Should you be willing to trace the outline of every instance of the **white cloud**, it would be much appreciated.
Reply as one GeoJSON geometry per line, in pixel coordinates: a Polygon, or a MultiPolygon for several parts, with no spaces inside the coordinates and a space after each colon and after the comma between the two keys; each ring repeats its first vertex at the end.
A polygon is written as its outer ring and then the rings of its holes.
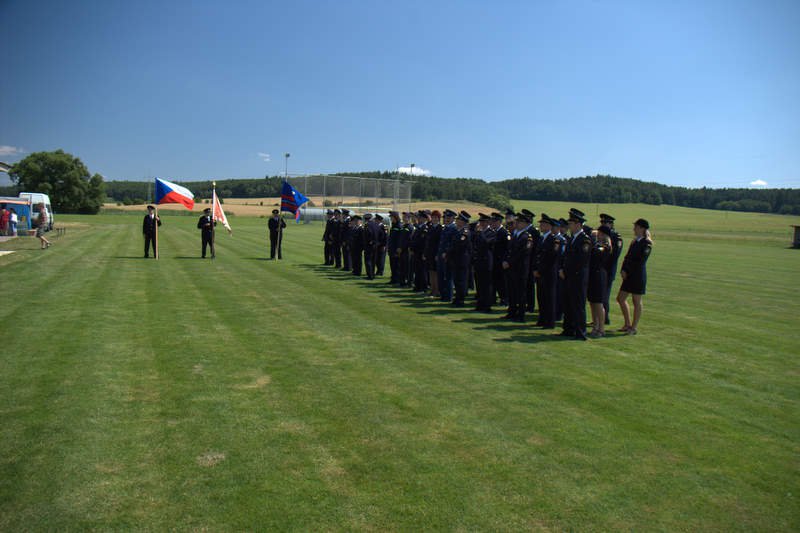
{"type": "Polygon", "coordinates": [[[761,187],[765,187],[769,184],[765,181],[761,179],[757,179],[749,183],[752,186],[761,187]]]}
{"type": "Polygon", "coordinates": [[[25,153],[24,148],[5,145],[0,145],[0,156],[11,156],[20,154],[25,153]]]}
{"type": "Polygon", "coordinates": [[[270,162],[271,160],[270,154],[265,153],[261,152],[258,152],[258,157],[259,157],[265,162],[270,162]]]}
{"type": "Polygon", "coordinates": [[[430,170],[414,166],[413,168],[409,166],[410,167],[399,167],[397,172],[401,173],[408,174],[416,176],[427,176],[431,174],[430,170]]]}

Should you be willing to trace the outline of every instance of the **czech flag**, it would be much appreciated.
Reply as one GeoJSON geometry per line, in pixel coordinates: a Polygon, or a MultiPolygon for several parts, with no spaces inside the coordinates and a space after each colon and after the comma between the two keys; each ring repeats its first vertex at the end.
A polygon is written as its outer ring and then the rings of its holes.
{"type": "Polygon", "coordinates": [[[282,186],[281,197],[281,211],[286,211],[290,212],[294,215],[296,220],[299,220],[299,208],[309,200],[286,181],[284,181],[282,186]]]}
{"type": "Polygon", "coordinates": [[[157,178],[155,178],[155,200],[156,204],[175,203],[183,204],[189,210],[193,209],[194,203],[194,197],[193,193],[184,187],[168,181],[157,178]]]}

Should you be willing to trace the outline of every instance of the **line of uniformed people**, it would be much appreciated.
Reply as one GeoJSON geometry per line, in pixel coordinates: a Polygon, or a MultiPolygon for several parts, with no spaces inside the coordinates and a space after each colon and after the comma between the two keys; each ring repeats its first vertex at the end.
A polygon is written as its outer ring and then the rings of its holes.
{"type": "MultiPolygon", "coordinates": [[[[390,212],[390,226],[386,227],[380,215],[350,215],[349,210],[329,210],[323,239],[325,263],[361,276],[362,257],[368,279],[383,275],[387,254],[391,271],[390,284],[411,289],[463,308],[470,288],[475,288],[475,311],[491,312],[494,305],[506,306],[507,313],[502,318],[524,323],[526,314],[539,310],[536,326],[551,330],[561,321],[562,335],[581,339],[604,336],[608,322],[608,303],[624,241],[614,229],[614,217],[601,213],[598,231],[588,227],[584,213],[571,208],[568,220],[541,215],[536,226],[534,213],[524,209],[519,212],[480,214],[476,222],[472,222],[470,213],[451,211],[390,212]],[[593,330],[587,335],[586,300],[590,302],[593,330]]],[[[622,268],[624,282],[618,298],[625,320],[622,330],[634,335],[641,315],[641,299],[646,283],[645,263],[652,245],[647,221],[639,219],[634,226],[636,240],[631,246],[622,268]],[[625,301],[630,293],[634,299],[634,318],[632,322],[625,301]]]]}

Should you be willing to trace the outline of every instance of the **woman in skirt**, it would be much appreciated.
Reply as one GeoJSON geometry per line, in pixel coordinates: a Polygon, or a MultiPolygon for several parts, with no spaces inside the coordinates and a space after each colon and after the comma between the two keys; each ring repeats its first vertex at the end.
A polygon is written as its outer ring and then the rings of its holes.
{"type": "Polygon", "coordinates": [[[653,242],[650,237],[649,222],[644,219],[638,219],[634,224],[634,232],[635,238],[630,244],[621,269],[621,276],[623,280],[617,298],[626,324],[619,331],[624,332],[630,335],[636,335],[642,312],[642,297],[645,293],[647,280],[646,263],[652,250],[653,242]],[[631,321],[629,307],[627,301],[629,294],[632,298],[634,306],[633,320],[631,321]]]}
{"type": "Polygon", "coordinates": [[[610,237],[611,230],[608,226],[603,225],[599,227],[597,232],[594,231],[595,243],[591,252],[587,298],[590,303],[592,322],[592,330],[589,336],[593,338],[603,337],[605,333],[605,310],[603,305],[605,297],[608,277],[608,270],[613,259],[613,250],[610,237]]]}

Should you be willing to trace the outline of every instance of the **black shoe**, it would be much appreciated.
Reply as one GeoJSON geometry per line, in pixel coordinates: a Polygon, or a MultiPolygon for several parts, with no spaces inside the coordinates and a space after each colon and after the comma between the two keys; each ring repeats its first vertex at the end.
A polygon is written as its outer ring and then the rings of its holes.
{"type": "Polygon", "coordinates": [[[574,333],[570,331],[566,330],[562,330],[562,332],[558,334],[558,336],[567,337],[573,337],[574,335],[574,333]]]}
{"type": "Polygon", "coordinates": [[[606,317],[604,324],[606,325],[610,325],[610,320],[607,318],[606,317]]]}

